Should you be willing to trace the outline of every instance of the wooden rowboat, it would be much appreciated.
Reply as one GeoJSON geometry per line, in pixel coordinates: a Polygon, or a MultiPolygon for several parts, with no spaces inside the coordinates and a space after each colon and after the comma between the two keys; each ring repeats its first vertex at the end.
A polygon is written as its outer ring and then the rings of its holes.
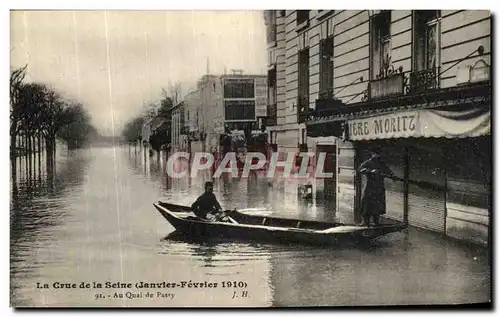
{"type": "Polygon", "coordinates": [[[196,217],[190,207],[164,202],[154,202],[154,206],[167,221],[180,233],[190,237],[207,237],[225,238],[236,240],[254,240],[269,241],[281,243],[331,245],[348,242],[360,243],[369,241],[387,234],[400,231],[406,228],[406,224],[397,222],[370,227],[364,227],[339,223],[301,220],[247,214],[233,210],[224,211],[238,223],[210,222],[196,217]]]}

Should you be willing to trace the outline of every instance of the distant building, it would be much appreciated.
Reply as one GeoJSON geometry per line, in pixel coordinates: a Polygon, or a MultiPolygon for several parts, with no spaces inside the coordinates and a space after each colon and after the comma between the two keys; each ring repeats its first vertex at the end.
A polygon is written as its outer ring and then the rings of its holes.
{"type": "Polygon", "coordinates": [[[171,135],[172,137],[171,142],[171,146],[174,148],[184,150],[187,145],[187,134],[185,128],[185,120],[184,101],[176,105],[171,108],[171,135]]]}
{"type": "Polygon", "coordinates": [[[187,128],[193,140],[203,141],[207,149],[211,147],[217,147],[220,135],[227,129],[232,130],[243,130],[246,126],[256,130],[266,118],[267,114],[267,76],[261,75],[231,74],[233,75],[205,75],[198,82],[197,89],[189,93],[184,99],[184,109],[187,128]]]}

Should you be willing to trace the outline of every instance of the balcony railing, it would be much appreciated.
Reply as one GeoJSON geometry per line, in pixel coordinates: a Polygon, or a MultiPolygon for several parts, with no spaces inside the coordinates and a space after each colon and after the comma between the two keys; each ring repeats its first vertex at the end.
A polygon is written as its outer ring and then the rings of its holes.
{"type": "Polygon", "coordinates": [[[440,86],[439,76],[439,72],[440,68],[417,71],[410,73],[409,86],[409,92],[414,93],[419,93],[439,88],[440,86]]]}
{"type": "Polygon", "coordinates": [[[395,96],[404,94],[404,74],[397,74],[386,78],[370,81],[369,98],[372,99],[377,99],[381,98],[395,96]]]}
{"type": "Polygon", "coordinates": [[[370,100],[383,99],[402,95],[417,94],[440,88],[439,75],[439,68],[417,71],[411,71],[403,72],[401,66],[398,70],[386,73],[369,83],[368,92],[368,97],[370,100]]]}
{"type": "MultiPolygon", "coordinates": [[[[472,67],[467,74],[463,73],[463,78],[457,79],[457,86],[441,88],[441,80],[450,70],[456,72],[457,65],[475,55],[481,57],[484,53],[484,47],[480,45],[477,49],[445,68],[436,67],[431,69],[414,71],[403,71],[402,66],[396,70],[389,62],[385,62],[376,79],[368,82],[367,88],[359,92],[349,99],[337,100],[336,96],[341,96],[340,91],[335,91],[334,99],[322,99],[328,96],[323,93],[316,101],[314,110],[310,116],[312,120],[322,119],[326,117],[348,115],[359,111],[378,110],[390,107],[404,107],[409,105],[434,103],[445,105],[451,100],[455,103],[472,102],[476,103],[475,98],[480,98],[486,102],[491,98],[491,85],[488,72],[488,64],[482,61],[478,71],[481,75],[473,77],[477,80],[472,81],[472,67]],[[362,95],[360,102],[350,102],[362,95]]],[[[363,82],[362,77],[358,79],[363,82]]]]}

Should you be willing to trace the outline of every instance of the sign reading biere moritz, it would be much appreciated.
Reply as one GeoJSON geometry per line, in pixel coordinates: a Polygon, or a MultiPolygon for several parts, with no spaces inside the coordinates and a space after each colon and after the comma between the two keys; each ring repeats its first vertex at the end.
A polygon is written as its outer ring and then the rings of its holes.
{"type": "Polygon", "coordinates": [[[433,109],[423,109],[362,118],[348,121],[349,135],[350,140],[388,139],[393,138],[424,137],[436,137],[463,136],[472,137],[482,135],[490,134],[490,112],[480,108],[476,108],[460,112],[452,112],[433,109]]]}
{"type": "Polygon", "coordinates": [[[374,139],[396,138],[401,137],[407,137],[416,132],[417,128],[418,112],[405,112],[407,113],[402,113],[379,116],[361,119],[352,120],[348,122],[349,128],[349,137],[351,140],[374,139]]]}

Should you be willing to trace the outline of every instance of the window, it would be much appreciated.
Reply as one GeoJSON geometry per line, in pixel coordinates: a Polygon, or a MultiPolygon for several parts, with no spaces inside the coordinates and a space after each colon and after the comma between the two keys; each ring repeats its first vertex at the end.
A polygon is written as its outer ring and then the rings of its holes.
{"type": "Polygon", "coordinates": [[[277,114],[277,88],[276,81],[277,83],[276,65],[274,68],[268,71],[268,94],[267,111],[266,115],[268,119],[266,123],[267,125],[272,126],[276,124],[277,114]]]}
{"type": "Polygon", "coordinates": [[[310,10],[298,10],[296,11],[297,15],[297,18],[296,16],[297,21],[297,25],[303,24],[309,20],[309,14],[310,10]]]}
{"type": "Polygon", "coordinates": [[[224,98],[255,98],[254,83],[254,79],[225,79],[224,84],[224,98]]]}
{"type": "Polygon", "coordinates": [[[276,104],[277,97],[276,80],[276,68],[274,68],[268,71],[268,104],[276,104]]]}
{"type": "Polygon", "coordinates": [[[225,120],[231,121],[234,120],[255,120],[255,101],[231,100],[226,100],[225,103],[225,120]]]}
{"type": "Polygon", "coordinates": [[[297,112],[297,122],[300,123],[304,122],[305,118],[304,114],[309,110],[309,49],[305,49],[299,52],[298,79],[298,89],[297,112]]]}
{"type": "Polygon", "coordinates": [[[334,44],[332,35],[326,39],[320,42],[320,59],[320,94],[326,94],[333,89],[333,66],[334,68],[333,60],[334,56],[333,52],[333,48],[334,44]]]}
{"type": "Polygon", "coordinates": [[[309,49],[305,49],[299,52],[299,64],[298,75],[299,79],[298,84],[299,108],[303,107],[309,104],[309,49]]]}
{"type": "Polygon", "coordinates": [[[415,12],[415,70],[432,70],[439,66],[438,58],[439,50],[439,10],[419,10],[415,12]]]}
{"type": "Polygon", "coordinates": [[[417,10],[414,16],[414,34],[415,42],[413,60],[414,65],[410,80],[410,88],[413,93],[418,93],[439,87],[439,32],[439,11],[435,10],[417,10]]]}
{"type": "Polygon", "coordinates": [[[389,65],[391,57],[391,37],[390,33],[391,19],[391,11],[383,11],[377,15],[373,17],[372,22],[373,41],[372,46],[372,73],[373,79],[376,79],[383,69],[387,68],[389,65]]]}

